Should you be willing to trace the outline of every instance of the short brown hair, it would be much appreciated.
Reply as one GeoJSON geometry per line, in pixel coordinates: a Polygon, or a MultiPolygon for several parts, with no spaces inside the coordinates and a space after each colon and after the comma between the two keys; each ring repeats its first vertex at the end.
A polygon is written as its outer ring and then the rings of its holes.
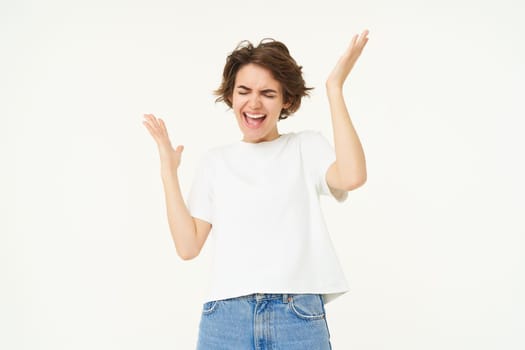
{"type": "Polygon", "coordinates": [[[261,66],[269,70],[274,78],[280,83],[283,91],[283,103],[290,103],[289,108],[283,108],[278,120],[285,119],[298,110],[301,104],[301,98],[310,95],[308,91],[314,89],[311,87],[306,87],[305,82],[302,76],[302,69],[291,56],[288,49],[283,43],[270,38],[266,38],[261,40],[258,46],[254,47],[250,41],[246,40],[241,41],[234,50],[227,58],[223,73],[223,79],[220,88],[213,92],[214,95],[219,96],[214,102],[224,102],[232,109],[231,98],[233,94],[235,80],[237,73],[242,66],[251,63],[261,66]]]}

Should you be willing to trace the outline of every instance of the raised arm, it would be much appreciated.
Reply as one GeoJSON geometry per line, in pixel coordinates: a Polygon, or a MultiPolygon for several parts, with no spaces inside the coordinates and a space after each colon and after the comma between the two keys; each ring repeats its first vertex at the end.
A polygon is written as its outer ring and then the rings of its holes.
{"type": "Polygon", "coordinates": [[[181,156],[184,146],[180,145],[174,150],[169,139],[166,127],[162,119],[158,118],[151,114],[146,114],[144,124],[157,143],[161,162],[161,174],[165,195],[167,217],[172,238],[178,255],[184,260],[192,259],[198,255],[211,229],[211,224],[191,216],[185,203],[181,191],[177,171],[181,161],[181,156]]]}
{"type": "Polygon", "coordinates": [[[365,156],[363,150],[360,140],[350,118],[343,96],[343,86],[346,79],[355,64],[368,40],[367,36],[370,31],[366,30],[360,35],[355,35],[352,39],[350,46],[339,60],[326,81],[326,89],[330,107],[333,130],[335,148],[336,160],[329,168],[327,172],[327,181],[330,187],[337,189],[349,191],[361,186],[365,183],[367,177],[365,156]]]}

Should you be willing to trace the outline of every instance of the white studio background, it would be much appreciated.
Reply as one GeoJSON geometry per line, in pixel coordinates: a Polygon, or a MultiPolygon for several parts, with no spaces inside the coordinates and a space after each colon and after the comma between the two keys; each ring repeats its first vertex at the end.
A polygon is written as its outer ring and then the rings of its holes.
{"type": "Polygon", "coordinates": [[[196,342],[204,289],[206,285],[211,252],[206,245],[198,258],[185,262],[177,256],[167,225],[157,146],[142,123],[144,112],[165,119],[173,143],[185,146],[179,173],[184,194],[189,190],[199,157],[211,147],[242,139],[232,112],[223,104],[215,104],[211,91],[218,86],[227,54],[244,38],[256,43],[267,36],[284,42],[303,69],[307,84],[317,88],[296,115],[278,124],[281,132],[316,129],[334,143],[324,81],[355,33],[370,29],[369,41],[345,85],[345,99],[367,157],[368,181],[341,204],[326,196],[322,200],[328,226],[352,291],[326,305],[333,349],[525,349],[525,224],[521,215],[525,210],[523,139],[525,109],[522,104],[525,76],[524,3],[516,1],[391,1],[253,2],[246,1],[190,2],[148,0],[32,1],[2,0],[0,10],[1,199],[0,244],[0,349],[194,349],[196,342]]]}

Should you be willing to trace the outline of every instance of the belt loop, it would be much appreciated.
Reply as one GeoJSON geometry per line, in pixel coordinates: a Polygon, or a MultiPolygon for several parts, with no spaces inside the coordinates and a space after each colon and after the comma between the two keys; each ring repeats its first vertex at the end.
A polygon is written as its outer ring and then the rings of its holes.
{"type": "Polygon", "coordinates": [[[292,299],[292,294],[283,294],[283,303],[289,303],[292,299]]]}

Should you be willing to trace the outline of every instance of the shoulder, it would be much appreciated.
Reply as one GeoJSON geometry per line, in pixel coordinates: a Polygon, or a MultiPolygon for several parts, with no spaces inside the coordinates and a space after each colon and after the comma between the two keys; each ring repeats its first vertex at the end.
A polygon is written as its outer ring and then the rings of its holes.
{"type": "Polygon", "coordinates": [[[319,132],[315,130],[311,129],[305,129],[294,133],[298,136],[296,137],[304,138],[308,138],[315,137],[319,132]]]}
{"type": "Polygon", "coordinates": [[[328,140],[320,131],[311,129],[308,129],[297,132],[297,137],[300,143],[307,146],[310,145],[319,145],[323,144],[325,145],[330,142],[328,140]]]}
{"type": "Polygon", "coordinates": [[[297,133],[297,134],[300,138],[308,140],[315,139],[325,138],[321,131],[312,129],[306,129],[298,132],[297,133]]]}

